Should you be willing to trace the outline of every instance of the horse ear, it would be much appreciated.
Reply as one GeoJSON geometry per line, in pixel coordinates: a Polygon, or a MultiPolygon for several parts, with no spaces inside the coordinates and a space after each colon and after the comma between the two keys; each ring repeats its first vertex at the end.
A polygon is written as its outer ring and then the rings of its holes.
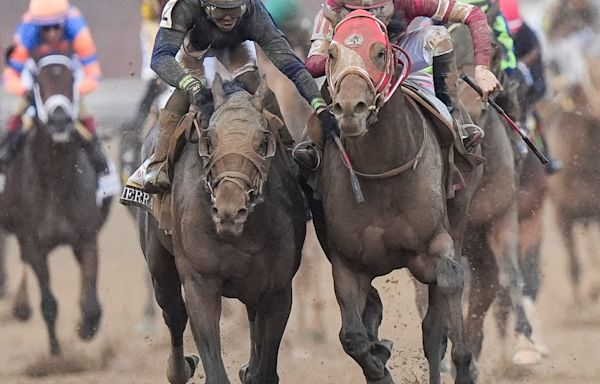
{"type": "Polygon", "coordinates": [[[267,83],[266,76],[263,74],[259,85],[251,100],[252,103],[257,110],[262,111],[264,108],[265,99],[269,91],[268,85],[267,83]]]}
{"type": "Polygon", "coordinates": [[[213,81],[211,89],[213,97],[214,106],[214,110],[216,110],[226,102],[226,97],[225,92],[223,88],[223,84],[222,79],[219,73],[217,73],[213,81]]]}

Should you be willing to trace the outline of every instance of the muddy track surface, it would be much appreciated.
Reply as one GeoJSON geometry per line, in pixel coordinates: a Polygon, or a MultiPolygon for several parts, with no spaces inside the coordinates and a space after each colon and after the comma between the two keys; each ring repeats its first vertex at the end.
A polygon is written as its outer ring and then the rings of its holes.
{"type": "MultiPolygon", "coordinates": [[[[31,274],[28,286],[34,309],[31,321],[19,323],[11,317],[10,303],[22,272],[15,240],[8,241],[7,265],[9,276],[7,298],[0,300],[0,384],[41,383],[45,384],[116,383],[137,384],[166,383],[166,361],[168,354],[168,338],[166,329],[157,313],[154,318],[154,331],[144,325],[142,316],[147,296],[146,266],[138,244],[134,222],[123,207],[115,204],[108,222],[100,235],[100,268],[99,295],[104,311],[99,335],[88,344],[78,339],[75,329],[78,319],[79,272],[70,250],[62,248],[52,253],[50,265],[52,285],[59,304],[58,333],[66,357],[59,360],[48,359],[48,344],[46,331],[39,309],[39,294],[37,284],[31,274]]],[[[600,342],[600,307],[597,302],[586,309],[577,308],[572,302],[567,276],[565,252],[555,227],[551,205],[545,214],[545,239],[542,250],[544,280],[538,310],[543,326],[542,331],[551,353],[543,363],[529,368],[517,368],[502,362],[502,351],[512,351],[513,339],[506,346],[498,339],[494,323],[488,318],[481,367],[481,383],[600,384],[600,366],[597,362],[600,342]]],[[[340,321],[337,304],[334,298],[329,265],[314,243],[314,237],[309,237],[306,244],[310,250],[303,266],[301,278],[312,283],[296,282],[294,307],[281,350],[279,372],[282,384],[327,383],[364,383],[360,370],[343,351],[337,337],[340,321]],[[313,324],[313,309],[323,307],[323,330],[313,324]]],[[[389,364],[396,383],[426,383],[427,365],[422,353],[420,325],[414,299],[414,290],[407,273],[398,272],[377,281],[385,306],[381,336],[394,341],[395,349],[389,364]]],[[[249,353],[248,333],[244,313],[240,305],[233,302],[226,304],[222,324],[223,354],[232,383],[238,382],[237,371],[247,360],[249,353]]],[[[91,99],[105,132],[112,132],[130,113],[132,104],[141,88],[130,82],[107,82],[100,93],[91,99]]],[[[600,280],[597,266],[590,262],[583,269],[600,280]]],[[[190,332],[186,332],[186,345],[188,353],[196,353],[190,332]]],[[[191,382],[199,384],[205,382],[200,368],[191,382]]],[[[105,143],[114,157],[116,145],[113,140],[105,143]]],[[[591,236],[592,249],[600,239],[594,231],[591,236]]],[[[8,99],[2,98],[4,110],[8,99]]]]}

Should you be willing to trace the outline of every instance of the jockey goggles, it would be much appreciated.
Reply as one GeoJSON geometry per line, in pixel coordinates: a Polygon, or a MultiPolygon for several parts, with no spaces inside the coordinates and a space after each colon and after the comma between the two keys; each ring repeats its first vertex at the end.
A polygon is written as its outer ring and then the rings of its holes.
{"type": "Polygon", "coordinates": [[[45,25],[40,27],[42,31],[58,30],[62,30],[64,28],[64,24],[60,23],[55,24],[45,25]]]}
{"type": "Polygon", "coordinates": [[[242,17],[246,11],[247,7],[245,4],[240,6],[232,8],[222,8],[211,5],[205,5],[204,9],[206,13],[209,17],[214,20],[224,19],[228,16],[234,19],[238,19],[242,17]]]}

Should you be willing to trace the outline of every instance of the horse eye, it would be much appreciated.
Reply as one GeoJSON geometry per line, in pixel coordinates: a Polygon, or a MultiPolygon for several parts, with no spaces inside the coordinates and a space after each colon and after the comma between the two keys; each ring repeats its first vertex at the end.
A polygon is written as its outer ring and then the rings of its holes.
{"type": "Polygon", "coordinates": [[[328,51],[328,55],[330,59],[335,59],[335,56],[332,50],[330,48],[328,51]]]}
{"type": "Polygon", "coordinates": [[[386,52],[385,53],[385,49],[381,49],[378,54],[378,56],[377,54],[378,58],[382,58],[384,57],[386,52]]]}
{"type": "Polygon", "coordinates": [[[259,154],[264,157],[265,156],[267,155],[268,145],[268,143],[266,139],[263,139],[261,142],[259,149],[259,154]]]}

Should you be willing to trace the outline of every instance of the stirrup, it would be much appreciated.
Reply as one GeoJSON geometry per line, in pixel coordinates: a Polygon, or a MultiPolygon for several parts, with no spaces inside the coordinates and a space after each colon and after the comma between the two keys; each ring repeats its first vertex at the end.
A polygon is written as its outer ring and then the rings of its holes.
{"type": "Polygon", "coordinates": [[[304,141],[295,146],[292,151],[292,156],[295,161],[302,167],[314,172],[320,167],[322,161],[320,152],[317,148],[315,144],[310,141],[304,141]]]}
{"type": "Polygon", "coordinates": [[[484,131],[478,126],[474,124],[468,123],[470,124],[465,124],[461,125],[461,129],[466,133],[466,136],[462,137],[463,143],[466,151],[470,152],[479,145],[482,141],[485,135],[484,131]]]}

